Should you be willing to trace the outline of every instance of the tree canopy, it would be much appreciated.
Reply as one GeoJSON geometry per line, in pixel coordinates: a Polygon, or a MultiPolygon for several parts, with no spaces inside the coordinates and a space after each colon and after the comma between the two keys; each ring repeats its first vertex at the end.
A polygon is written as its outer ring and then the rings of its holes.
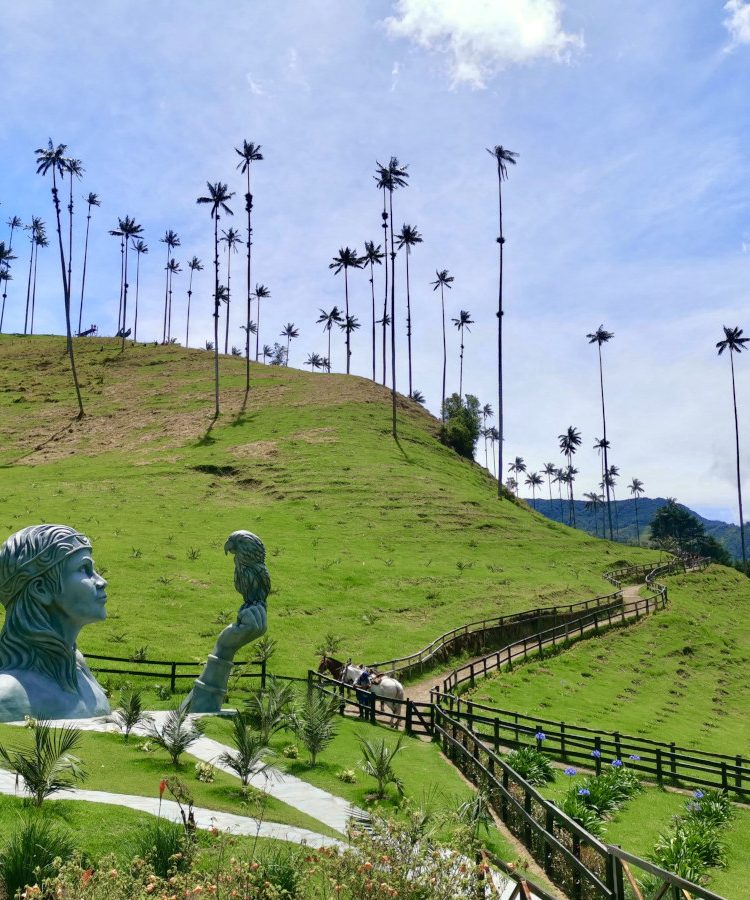
{"type": "Polygon", "coordinates": [[[447,446],[451,447],[460,455],[473,460],[475,447],[481,431],[481,407],[479,401],[475,396],[467,394],[464,401],[457,393],[453,393],[443,404],[444,423],[441,428],[440,435],[441,442],[447,446]]]}
{"type": "Polygon", "coordinates": [[[672,498],[655,513],[651,526],[651,539],[655,542],[673,540],[681,550],[709,557],[720,564],[733,565],[727,550],[712,537],[706,534],[703,524],[686,509],[677,504],[672,498]]]}

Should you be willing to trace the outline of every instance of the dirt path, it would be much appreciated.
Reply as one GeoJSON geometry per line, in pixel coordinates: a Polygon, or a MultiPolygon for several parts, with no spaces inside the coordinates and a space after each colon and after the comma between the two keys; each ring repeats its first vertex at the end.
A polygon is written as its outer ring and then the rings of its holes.
{"type": "MultiPolygon", "coordinates": [[[[420,681],[405,686],[406,697],[414,702],[430,703],[430,691],[437,685],[441,685],[456,666],[439,672],[435,672],[420,681]]],[[[623,602],[627,603],[632,602],[640,598],[639,590],[643,587],[642,583],[624,586],[622,592],[623,602]]],[[[467,660],[461,664],[462,667],[481,660],[488,654],[485,653],[467,660]]],[[[584,634],[594,630],[594,626],[592,625],[584,629],[584,634]]],[[[635,613],[629,613],[625,618],[635,618],[635,613]]],[[[548,641],[543,646],[552,642],[548,641]]]]}

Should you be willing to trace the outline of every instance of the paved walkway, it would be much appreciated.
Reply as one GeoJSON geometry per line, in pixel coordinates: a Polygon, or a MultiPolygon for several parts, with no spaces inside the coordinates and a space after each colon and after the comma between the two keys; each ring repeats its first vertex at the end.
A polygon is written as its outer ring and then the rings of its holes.
{"type": "MultiPolygon", "coordinates": [[[[197,827],[206,830],[214,827],[232,834],[276,839],[315,847],[343,845],[343,842],[302,828],[271,822],[260,822],[253,818],[196,807],[194,813],[197,827]]],[[[67,799],[121,806],[155,816],[159,816],[159,799],[154,798],[75,788],[57,792],[49,800],[67,799]]],[[[24,784],[16,785],[15,774],[0,769],[0,794],[24,796],[24,784]]],[[[161,804],[161,816],[171,821],[182,823],[178,805],[174,801],[163,800],[161,804]]]]}

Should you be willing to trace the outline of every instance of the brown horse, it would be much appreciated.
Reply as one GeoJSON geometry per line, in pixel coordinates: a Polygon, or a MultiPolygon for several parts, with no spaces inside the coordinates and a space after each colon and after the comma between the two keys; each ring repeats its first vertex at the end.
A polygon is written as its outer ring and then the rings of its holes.
{"type": "Polygon", "coordinates": [[[321,659],[318,669],[318,673],[328,673],[336,680],[340,681],[349,663],[344,663],[326,655],[324,655],[321,659]]]}

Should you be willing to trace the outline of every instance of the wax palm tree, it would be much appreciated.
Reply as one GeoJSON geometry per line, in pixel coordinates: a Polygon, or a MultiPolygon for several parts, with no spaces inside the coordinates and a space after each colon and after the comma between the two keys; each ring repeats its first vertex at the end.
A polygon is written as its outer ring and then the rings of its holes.
{"type": "MultiPolygon", "coordinates": [[[[377,323],[382,325],[383,368],[382,385],[386,386],[386,373],[387,369],[386,356],[387,330],[391,323],[390,317],[388,313],[389,285],[389,268],[387,262],[384,268],[384,280],[383,313],[377,323]]],[[[375,177],[377,188],[383,191],[383,209],[381,215],[382,228],[384,233],[383,247],[387,255],[388,250],[389,222],[387,200],[388,193],[387,186],[389,177],[386,169],[378,164],[378,171],[375,177]]]]}
{"type": "Polygon", "coordinates": [[[543,484],[543,479],[537,472],[529,472],[525,480],[525,484],[531,488],[532,492],[532,503],[534,510],[536,510],[535,501],[535,492],[537,488],[543,484]]]}
{"type": "Polygon", "coordinates": [[[81,333],[82,323],[82,314],[86,274],[87,264],[87,255],[91,214],[91,210],[93,206],[100,206],[101,204],[97,194],[93,193],[89,193],[85,200],[87,204],[87,220],[85,237],[83,267],[82,269],[81,292],[79,307],[78,328],[78,333],[81,333]]]}
{"type": "Polygon", "coordinates": [[[264,364],[267,359],[273,356],[273,349],[270,345],[266,344],[263,347],[262,353],[264,364]]]}
{"type": "MultiPolygon", "coordinates": [[[[169,268],[172,251],[181,245],[180,237],[172,230],[168,228],[163,238],[159,240],[167,246],[167,259],[165,269],[166,274],[165,279],[165,291],[162,344],[167,342],[167,326],[169,295],[169,268]]],[[[200,199],[196,202],[202,202],[200,199]]],[[[217,275],[217,284],[218,282],[218,273],[217,275]]]]}
{"type": "Polygon", "coordinates": [[[322,364],[322,359],[318,353],[309,354],[304,364],[306,365],[310,365],[311,369],[311,373],[315,369],[319,369],[322,364]]]}
{"type": "Polygon", "coordinates": [[[124,274],[124,237],[122,233],[119,229],[112,229],[107,233],[119,239],[121,260],[120,271],[119,301],[118,306],[117,334],[118,336],[122,328],[122,312],[123,296],[124,274]]]}
{"type": "MultiPolygon", "coordinates": [[[[329,269],[333,269],[336,276],[343,270],[344,274],[345,288],[345,321],[349,320],[348,268],[361,269],[365,264],[365,258],[357,255],[356,248],[350,248],[347,246],[344,248],[340,248],[338,256],[334,257],[329,265],[329,269]]],[[[350,337],[351,332],[347,329],[346,334],[346,372],[350,375],[350,360],[351,356],[350,337]]]]}
{"type": "Polygon", "coordinates": [[[562,486],[565,482],[564,475],[564,470],[560,468],[556,468],[552,483],[556,483],[558,487],[558,494],[560,509],[560,522],[564,523],[564,509],[562,495],[562,486]]]}
{"type": "Polygon", "coordinates": [[[233,216],[232,210],[228,207],[228,201],[234,196],[234,192],[229,192],[226,184],[219,182],[213,183],[207,182],[208,195],[197,198],[197,204],[210,204],[210,215],[214,222],[214,257],[215,279],[214,310],[214,335],[215,407],[215,416],[218,417],[220,411],[219,396],[219,353],[218,334],[219,314],[221,301],[219,287],[219,241],[218,224],[222,212],[233,216]]]}
{"type": "MultiPolygon", "coordinates": [[[[525,473],[527,469],[525,462],[521,457],[517,456],[508,466],[508,471],[519,477],[521,473],[525,473]]],[[[518,480],[516,479],[516,496],[518,496],[518,480]]]]}
{"type": "MultiPolygon", "coordinates": [[[[172,289],[173,280],[173,276],[182,272],[179,262],[174,257],[169,261],[168,272],[168,315],[166,340],[168,344],[172,344],[171,327],[172,299],[173,287],[172,289]]],[[[227,299],[228,297],[228,288],[227,290],[227,299]]]]}
{"type": "Polygon", "coordinates": [[[22,227],[22,221],[19,217],[14,215],[8,220],[7,224],[10,229],[9,239],[7,248],[4,252],[7,254],[4,266],[0,265],[0,277],[3,281],[2,308],[0,311],[0,333],[2,333],[5,306],[7,297],[7,282],[12,279],[9,273],[9,262],[17,257],[10,255],[12,250],[14,231],[22,227]]]}
{"type": "Polygon", "coordinates": [[[267,299],[271,297],[270,289],[266,285],[262,284],[256,284],[254,295],[256,299],[256,303],[257,319],[256,324],[257,328],[256,333],[256,340],[255,361],[259,361],[259,353],[260,347],[259,343],[260,327],[260,303],[261,299],[267,299]]]}
{"type": "MultiPolygon", "coordinates": [[[[9,279],[9,274],[10,264],[16,257],[11,252],[10,246],[6,247],[5,242],[0,240],[0,278],[6,286],[9,279]]],[[[0,314],[0,334],[2,331],[2,324],[4,316],[5,303],[6,299],[5,286],[4,288],[2,307],[0,314]]]]}
{"type": "Polygon", "coordinates": [[[491,426],[489,429],[490,451],[492,456],[493,462],[492,472],[495,477],[499,477],[498,474],[495,463],[496,463],[494,449],[495,443],[499,441],[499,431],[495,426],[491,426]]]}
{"type": "Polygon", "coordinates": [[[546,477],[547,481],[550,505],[550,513],[552,508],[552,483],[557,470],[555,464],[551,462],[546,462],[543,467],[543,473],[546,477]]]}
{"type": "Polygon", "coordinates": [[[323,324],[324,330],[328,335],[328,372],[330,375],[331,339],[331,331],[334,325],[341,325],[344,320],[341,311],[336,305],[328,313],[321,308],[319,309],[320,315],[315,324],[323,324]]]}
{"type": "Polygon", "coordinates": [[[595,492],[589,492],[582,495],[586,499],[585,508],[588,511],[592,511],[594,516],[595,534],[598,538],[598,509],[602,501],[599,494],[595,492]]]}
{"type": "Polygon", "coordinates": [[[222,232],[222,237],[219,242],[226,244],[227,260],[227,303],[226,318],[225,341],[225,354],[227,354],[229,345],[230,307],[230,300],[231,258],[232,252],[237,253],[237,245],[243,243],[237,230],[232,227],[227,230],[222,232]]]}
{"type": "Polygon", "coordinates": [[[203,266],[200,260],[194,255],[188,263],[188,266],[190,270],[189,281],[189,285],[187,293],[186,335],[186,339],[185,343],[186,349],[189,345],[189,329],[192,288],[193,276],[195,271],[203,271],[203,266]]]}
{"type": "MultiPolygon", "coordinates": [[[[239,327],[246,333],[246,353],[249,352],[250,336],[257,334],[257,326],[255,322],[251,320],[251,321],[239,327]]],[[[273,355],[273,349],[266,345],[265,344],[263,353],[264,361],[267,356],[273,355]],[[266,354],[266,349],[269,349],[270,353],[266,354]]]]}
{"type": "MultiPolygon", "coordinates": [[[[503,303],[503,253],[505,240],[503,231],[502,182],[508,178],[508,165],[515,165],[518,156],[517,152],[509,151],[499,144],[492,149],[486,150],[495,159],[497,168],[498,186],[499,235],[497,241],[499,248],[499,270],[498,309],[497,313],[498,323],[498,421],[500,435],[499,448],[499,467],[502,472],[502,462],[504,431],[503,404],[503,357],[502,353],[503,303]]],[[[502,492],[498,483],[498,497],[502,498],[502,492]]]]}
{"type": "Polygon", "coordinates": [[[468,311],[461,310],[458,317],[451,320],[454,325],[458,330],[460,335],[460,372],[459,397],[462,397],[462,382],[463,368],[464,346],[464,331],[470,331],[469,325],[474,324],[468,311]]]}
{"type": "Polygon", "coordinates": [[[360,328],[360,326],[357,317],[347,315],[338,327],[345,333],[346,337],[347,354],[350,354],[350,341],[352,333],[360,328]]]}
{"type": "Polygon", "coordinates": [[[132,241],[132,249],[137,253],[136,272],[136,287],[135,308],[134,319],[133,338],[134,344],[137,340],[138,309],[139,307],[139,284],[140,264],[141,256],[148,253],[148,247],[144,241],[140,239],[132,241]]]}
{"type": "MultiPolygon", "coordinates": [[[[249,341],[251,314],[252,281],[251,274],[252,222],[253,197],[251,191],[251,164],[263,159],[260,145],[243,140],[242,148],[235,148],[235,152],[242,158],[237,167],[241,173],[246,175],[245,207],[247,214],[247,237],[246,241],[247,253],[247,271],[246,275],[247,287],[246,324],[245,330],[248,337],[246,345],[246,393],[250,388],[250,368],[249,341]]],[[[258,354],[256,345],[256,363],[258,360],[258,354]]]]}
{"type": "MultiPolygon", "coordinates": [[[[569,471],[572,467],[572,457],[576,452],[581,443],[581,438],[580,431],[573,426],[569,426],[566,432],[558,436],[560,452],[566,456],[569,471]]],[[[573,480],[572,478],[567,482],[569,489],[569,523],[575,528],[575,511],[573,495],[573,480]]]]}
{"type": "Polygon", "coordinates": [[[608,488],[611,494],[614,511],[615,533],[619,534],[619,515],[616,500],[615,492],[616,480],[620,475],[619,468],[615,465],[610,465],[606,472],[606,477],[603,479],[604,483],[605,497],[608,488]]]}
{"type": "Polygon", "coordinates": [[[290,341],[297,338],[299,335],[299,330],[295,327],[294,323],[288,323],[282,330],[280,336],[287,338],[286,357],[286,364],[288,367],[289,361],[290,341]]]}
{"type": "Polygon", "coordinates": [[[410,299],[410,291],[409,260],[412,247],[423,240],[416,227],[406,224],[404,224],[396,239],[398,249],[406,248],[406,276],[407,298],[407,334],[408,356],[409,388],[409,395],[411,396],[413,387],[412,382],[412,347],[411,343],[412,333],[410,299]]]}
{"type": "Polygon", "coordinates": [[[65,163],[65,169],[69,177],[69,200],[67,208],[69,216],[68,229],[68,281],[69,289],[72,294],[72,252],[73,218],[74,207],[73,198],[73,178],[79,179],[83,176],[84,170],[81,160],[73,158],[66,158],[65,163]]]}
{"type": "Polygon", "coordinates": [[[59,194],[59,190],[57,186],[57,176],[63,177],[66,170],[66,145],[62,144],[55,147],[50,138],[47,148],[40,148],[36,149],[37,159],[37,174],[45,175],[51,174],[52,180],[51,191],[55,210],[65,309],[67,347],[79,410],[78,419],[83,418],[85,414],[75,364],[70,317],[70,304],[71,300],[70,285],[67,276],[63,243],[59,194]]]}
{"type": "Polygon", "coordinates": [[[435,292],[440,287],[442,318],[443,354],[442,383],[442,394],[441,401],[442,419],[445,420],[445,415],[444,410],[446,390],[447,352],[444,295],[444,288],[452,289],[452,285],[454,277],[450,276],[447,269],[436,271],[436,281],[431,283],[435,292]]]}
{"type": "Polygon", "coordinates": [[[393,213],[393,193],[397,188],[407,186],[408,182],[407,166],[400,164],[396,157],[391,157],[387,168],[377,163],[378,173],[375,178],[378,185],[388,192],[389,219],[391,223],[390,232],[390,258],[391,262],[390,283],[391,353],[392,395],[392,435],[397,439],[397,429],[396,412],[397,408],[396,395],[396,367],[395,316],[395,262],[396,254],[394,246],[393,213]]]}
{"type": "Polygon", "coordinates": [[[720,356],[727,349],[729,354],[732,383],[732,392],[735,428],[736,460],[736,474],[738,498],[741,544],[743,567],[743,572],[748,575],[746,552],[741,486],[739,437],[733,354],[742,352],[745,348],[745,344],[750,339],[742,337],[743,329],[738,327],[730,328],[723,326],[725,338],[715,344],[720,356]]]}
{"type": "Polygon", "coordinates": [[[372,307],[372,381],[376,382],[376,322],[374,282],[374,264],[381,265],[385,254],[382,252],[381,245],[375,246],[374,241],[365,241],[365,253],[362,258],[365,265],[369,264],[370,270],[370,276],[372,307]]]}
{"type": "Polygon", "coordinates": [[[23,228],[29,232],[30,250],[29,267],[27,281],[27,292],[24,321],[24,335],[28,334],[31,321],[32,289],[34,282],[34,274],[36,257],[40,243],[40,238],[44,237],[46,238],[45,225],[41,218],[32,215],[31,223],[23,228]]]}
{"type": "MultiPolygon", "coordinates": [[[[609,447],[607,436],[603,378],[602,353],[602,344],[606,343],[613,338],[614,334],[605,330],[601,324],[595,332],[586,335],[590,344],[596,344],[598,351],[599,370],[600,376],[600,388],[603,428],[603,435],[602,444],[604,456],[604,470],[608,470],[608,460],[607,451],[609,447]]],[[[606,507],[609,527],[610,539],[613,540],[612,521],[612,515],[611,511],[609,489],[606,483],[608,479],[605,479],[606,497],[606,507]]]]}
{"type": "Polygon", "coordinates": [[[43,227],[33,237],[35,247],[33,276],[32,280],[31,307],[30,333],[34,334],[35,303],[37,276],[38,250],[50,245],[43,227]]]}
{"type": "Polygon", "coordinates": [[[635,506],[635,513],[638,545],[640,546],[640,534],[638,514],[638,500],[644,492],[643,482],[639,479],[634,477],[628,487],[634,500],[635,506]]]}
{"type": "Polygon", "coordinates": [[[128,251],[131,240],[139,236],[142,232],[142,226],[138,224],[131,217],[127,216],[123,219],[118,219],[118,228],[123,237],[124,245],[124,264],[123,287],[123,309],[121,330],[122,336],[121,352],[124,351],[127,313],[128,275],[128,251]]]}
{"type": "MultiPolygon", "coordinates": [[[[385,385],[387,364],[386,355],[387,357],[386,344],[386,339],[387,329],[391,324],[390,315],[386,312],[382,318],[377,320],[377,324],[381,324],[382,326],[383,341],[382,345],[383,379],[383,385],[385,385]]],[[[385,269],[387,273],[387,265],[385,269]]]]}
{"type": "Polygon", "coordinates": [[[487,448],[488,431],[487,426],[487,419],[493,417],[493,410],[491,404],[484,404],[481,410],[483,429],[482,435],[483,433],[485,452],[485,461],[487,470],[489,471],[487,448]]]}

